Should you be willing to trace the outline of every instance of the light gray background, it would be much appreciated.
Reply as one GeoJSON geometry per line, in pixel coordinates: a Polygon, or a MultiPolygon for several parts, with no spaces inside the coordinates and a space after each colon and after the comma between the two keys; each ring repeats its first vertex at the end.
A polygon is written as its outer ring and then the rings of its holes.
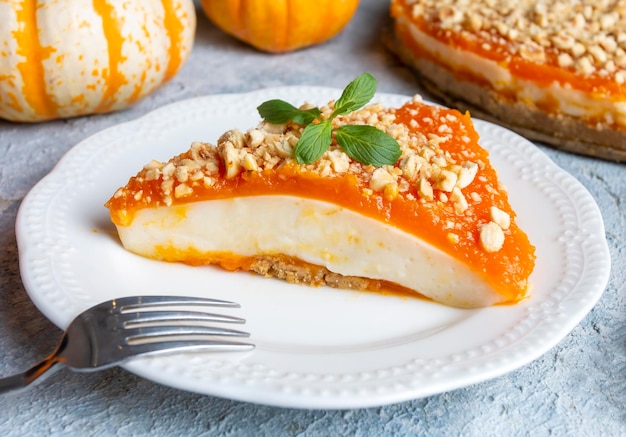
{"type": "MultiPolygon", "coordinates": [[[[278,409],[188,393],[151,383],[117,368],[93,374],[77,374],[64,370],[28,392],[0,398],[0,434],[6,436],[52,435],[242,435],[246,436],[407,435],[452,435],[613,436],[626,435],[626,244],[626,166],[568,154],[541,147],[557,164],[576,177],[595,197],[603,213],[613,263],[610,284],[597,306],[562,342],[539,359],[510,374],[474,386],[418,400],[377,408],[343,411],[315,411],[278,409]]],[[[140,116],[164,104],[206,94],[250,91],[265,87],[289,85],[320,85],[341,88],[364,70],[373,73],[379,81],[379,91],[411,95],[421,90],[412,75],[381,44],[381,29],[388,24],[388,1],[363,0],[353,20],[342,34],[326,44],[285,55],[269,55],[255,51],[220,32],[199,12],[195,46],[189,61],[175,79],[131,109],[122,112],[33,125],[0,122],[0,316],[0,376],[24,370],[53,349],[61,332],[32,305],[20,280],[14,225],[21,199],[72,146],[97,131],[140,116]]]]}

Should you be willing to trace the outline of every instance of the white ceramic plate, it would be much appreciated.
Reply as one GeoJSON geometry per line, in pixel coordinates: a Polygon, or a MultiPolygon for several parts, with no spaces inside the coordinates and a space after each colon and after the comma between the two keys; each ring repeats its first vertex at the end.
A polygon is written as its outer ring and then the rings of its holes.
{"type": "MultiPolygon", "coordinates": [[[[23,201],[16,225],[21,269],[25,287],[38,308],[59,327],[66,327],[73,317],[97,302],[125,295],[144,294],[188,294],[235,300],[243,306],[233,313],[244,317],[257,349],[247,353],[211,354],[192,353],[134,359],[123,367],[156,382],[191,391],[269,405],[306,408],[350,408],[380,405],[417,398],[454,389],[501,375],[534,360],[561,340],[591,309],[607,285],[610,263],[600,211],[591,196],[576,180],[556,166],[535,146],[508,130],[476,119],[476,126],[508,190],[521,225],[537,248],[537,267],[530,280],[536,285],[532,298],[518,305],[472,310],[455,309],[420,300],[331,289],[302,287],[245,273],[228,273],[213,267],[196,267],[152,261],[134,255],[122,249],[103,203],[150,159],[165,160],[187,149],[192,140],[215,141],[223,131],[233,128],[247,129],[258,123],[257,105],[271,98],[282,98],[297,105],[305,100],[319,105],[339,96],[340,90],[311,87],[286,87],[249,93],[201,97],[165,106],[139,119],[100,132],[75,146],[23,201]]],[[[409,98],[405,96],[377,95],[375,99],[397,107],[409,98]]]]}

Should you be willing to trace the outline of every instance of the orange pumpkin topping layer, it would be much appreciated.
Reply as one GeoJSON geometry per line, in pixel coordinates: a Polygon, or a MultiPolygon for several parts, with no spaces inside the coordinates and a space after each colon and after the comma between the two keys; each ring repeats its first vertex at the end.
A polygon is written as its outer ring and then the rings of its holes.
{"type": "MultiPolygon", "coordinates": [[[[147,257],[198,264],[219,264],[232,270],[247,269],[289,279],[290,275],[279,268],[254,268],[256,259],[305,268],[322,268],[333,277],[354,278],[356,282],[340,282],[337,286],[372,289],[372,280],[383,287],[391,283],[441,302],[457,306],[481,306],[499,303],[514,303],[526,297],[529,289],[528,279],[534,267],[534,248],[516,222],[516,217],[489,161],[488,152],[481,148],[469,114],[424,104],[417,97],[396,110],[375,104],[333,120],[334,127],[352,124],[369,124],[381,129],[399,142],[402,154],[396,164],[376,167],[352,160],[334,141],[320,159],[311,164],[298,164],[292,153],[304,128],[292,121],[278,126],[265,122],[246,132],[231,130],[222,135],[215,146],[205,143],[193,143],[190,149],[165,163],[154,161],[148,164],[110,199],[106,205],[126,247],[147,257]],[[201,207],[206,217],[222,214],[221,219],[207,218],[206,243],[190,240],[178,244],[169,239],[179,223],[190,222],[201,207]],[[435,265],[442,276],[435,281],[439,291],[432,293],[404,280],[429,262],[430,256],[446,261],[435,265]],[[489,289],[487,300],[449,297],[463,287],[464,275],[469,275],[489,289]],[[162,242],[131,248],[133,237],[154,225],[156,219],[160,228],[171,226],[162,242]],[[237,232],[247,225],[246,230],[231,239],[232,248],[211,246],[227,232],[237,232]],[[398,256],[402,267],[383,267],[387,256],[398,256]],[[455,264],[450,273],[451,290],[446,291],[445,262],[455,264]],[[276,234],[276,240],[291,239],[276,246],[265,241],[268,232],[276,234]],[[366,267],[352,268],[362,259],[367,260],[366,267]],[[237,249],[240,240],[243,245],[250,243],[252,249],[237,249]],[[294,234],[289,233],[302,222],[307,224],[294,234]],[[267,220],[285,220],[289,222],[270,225],[267,220]],[[345,249],[351,245],[362,249],[352,251],[345,249]],[[308,248],[319,241],[323,247],[308,248]],[[309,233],[315,234],[311,241],[305,239],[309,233]],[[467,273],[456,275],[457,268],[467,273]]],[[[334,109],[332,101],[320,111],[327,118],[334,109]]],[[[302,280],[308,283],[319,285],[316,280],[302,280]]]]}
{"type": "Polygon", "coordinates": [[[626,136],[626,2],[604,0],[587,4],[571,0],[548,2],[534,0],[495,2],[479,0],[460,4],[452,0],[393,0],[391,8],[400,54],[422,74],[447,101],[462,100],[511,127],[518,128],[529,137],[552,143],[574,151],[621,160],[626,159],[626,150],[621,144],[626,136]]]}

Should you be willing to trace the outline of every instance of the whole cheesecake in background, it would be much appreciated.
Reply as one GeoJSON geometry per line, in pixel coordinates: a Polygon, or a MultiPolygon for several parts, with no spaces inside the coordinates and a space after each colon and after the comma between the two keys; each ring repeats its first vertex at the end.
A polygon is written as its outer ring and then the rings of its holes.
{"type": "Polygon", "coordinates": [[[401,154],[395,165],[370,166],[350,158],[334,140],[317,161],[301,165],[293,154],[304,128],[296,123],[272,124],[265,121],[247,131],[231,130],[221,136],[215,146],[197,141],[187,151],[166,162],[151,161],[106,203],[125,249],[149,258],[197,265],[216,264],[228,270],[244,270],[301,284],[361,290],[402,291],[417,293],[444,304],[459,307],[482,307],[502,303],[513,304],[529,296],[529,278],[535,263],[534,248],[518,225],[505,189],[501,186],[486,150],[478,145],[478,135],[468,114],[424,104],[417,97],[396,109],[377,104],[332,119],[334,101],[321,109],[320,116],[338,128],[350,125],[370,125],[387,133],[399,143],[401,154]]]}
{"type": "Polygon", "coordinates": [[[617,161],[626,161],[626,1],[599,0],[594,2],[525,0],[492,1],[486,0],[459,1],[449,0],[393,0],[391,6],[394,28],[393,50],[408,64],[416,70],[429,90],[449,106],[471,110],[472,115],[498,122],[532,139],[542,141],[565,150],[617,161]]]}

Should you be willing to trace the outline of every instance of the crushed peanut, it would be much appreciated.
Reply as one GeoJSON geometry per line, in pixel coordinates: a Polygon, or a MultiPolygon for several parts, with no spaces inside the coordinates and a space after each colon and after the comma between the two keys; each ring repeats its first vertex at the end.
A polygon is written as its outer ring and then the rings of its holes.
{"type": "Polygon", "coordinates": [[[453,244],[458,244],[460,240],[460,238],[458,234],[452,233],[448,233],[447,236],[448,241],[453,244]]]}
{"type": "Polygon", "coordinates": [[[503,246],[505,238],[504,233],[502,229],[499,225],[492,221],[480,227],[479,240],[481,246],[485,251],[490,252],[496,252],[500,250],[503,246]]]}
{"type": "Polygon", "coordinates": [[[499,225],[503,230],[507,230],[510,226],[511,220],[509,214],[494,206],[490,207],[490,214],[492,221],[499,225]]]}

